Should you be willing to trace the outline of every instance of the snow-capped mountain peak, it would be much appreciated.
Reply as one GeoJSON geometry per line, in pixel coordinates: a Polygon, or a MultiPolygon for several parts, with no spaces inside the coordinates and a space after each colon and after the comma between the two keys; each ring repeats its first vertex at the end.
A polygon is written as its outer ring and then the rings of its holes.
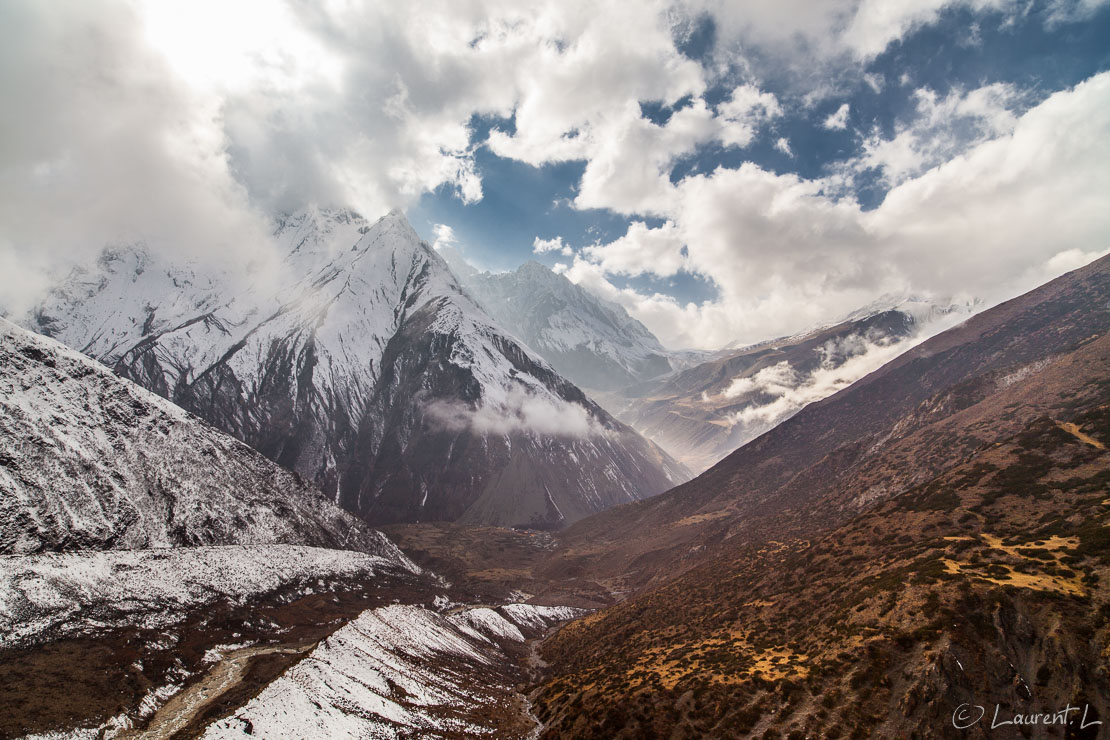
{"type": "Polygon", "coordinates": [[[501,273],[480,273],[472,269],[461,272],[464,285],[487,311],[564,375],[581,386],[596,390],[608,390],[669,372],[672,368],[666,351],[650,331],[618,305],[600,298],[537,262],[529,260],[514,271],[501,273]]]}
{"type": "Polygon", "coordinates": [[[558,526],[604,507],[659,492],[683,477],[685,470],[597,406],[505,331],[467,293],[441,256],[420,238],[401,212],[394,211],[372,223],[349,211],[313,208],[275,218],[274,249],[282,258],[278,267],[247,275],[175,260],[138,249],[71,276],[28,320],[30,325],[108,364],[119,373],[172,400],[313,481],[345,507],[378,521],[468,518],[492,523],[558,526]]]}

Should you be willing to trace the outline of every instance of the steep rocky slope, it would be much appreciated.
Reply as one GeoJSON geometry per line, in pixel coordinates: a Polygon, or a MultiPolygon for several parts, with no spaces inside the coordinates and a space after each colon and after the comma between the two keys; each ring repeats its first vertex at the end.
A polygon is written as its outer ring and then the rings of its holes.
{"type": "Polygon", "coordinates": [[[264,737],[335,738],[398,737],[446,738],[465,737],[528,737],[535,729],[513,687],[528,675],[512,659],[524,649],[525,640],[543,635],[552,625],[580,615],[580,610],[514,604],[496,609],[471,607],[447,616],[413,606],[391,606],[369,610],[319,644],[308,657],[262,691],[243,708],[205,729],[204,738],[241,738],[247,732],[264,737]]]}
{"type": "Polygon", "coordinates": [[[349,212],[312,210],[281,219],[274,235],[284,254],[280,268],[242,277],[186,263],[170,264],[140,249],[108,251],[93,270],[73,274],[29,319],[31,325],[96,358],[309,479],[346,508],[376,522],[444,519],[555,528],[607,507],[657,493],[686,478],[684,468],[600,408],[502,330],[470,298],[435,251],[420,240],[399,211],[372,224],[349,212]]]}
{"type": "Polygon", "coordinates": [[[400,580],[396,576],[415,576],[415,569],[401,556],[390,557],[353,551],[286,545],[266,544],[262,545],[207,546],[48,553],[0,558],[0,650],[30,646],[82,635],[96,635],[110,629],[125,629],[140,625],[147,629],[172,626],[187,619],[190,613],[211,609],[220,602],[251,603],[278,595],[326,593],[400,580]]]}
{"type": "Polygon", "coordinates": [[[0,319],[0,554],[91,549],[278,543],[359,550],[405,563],[404,558],[386,538],[329,501],[294,474],[282,469],[244,444],[212,428],[176,406],[126,380],[79,353],[0,319]]]}
{"type": "Polygon", "coordinates": [[[548,725],[543,737],[958,737],[986,735],[994,722],[998,736],[1021,736],[1014,722],[1045,712],[1053,715],[1072,707],[1053,727],[1037,727],[1032,737],[1100,738],[1101,721],[1110,716],[1110,677],[1104,656],[1110,647],[1110,452],[1110,394],[1103,394],[1101,405],[1063,424],[1044,416],[1010,438],[978,452],[961,465],[834,528],[817,531],[805,538],[753,539],[729,545],[688,573],[635,599],[565,628],[544,645],[543,656],[554,665],[537,698],[538,714],[548,725]]]}

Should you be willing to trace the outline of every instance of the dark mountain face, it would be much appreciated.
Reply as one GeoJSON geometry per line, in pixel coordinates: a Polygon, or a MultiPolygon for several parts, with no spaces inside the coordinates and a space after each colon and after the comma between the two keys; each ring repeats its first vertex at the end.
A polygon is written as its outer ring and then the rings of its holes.
{"type": "Polygon", "coordinates": [[[275,237],[288,250],[278,279],[253,283],[236,275],[208,274],[194,266],[157,264],[143,252],[121,252],[104,259],[95,273],[71,277],[38,311],[32,324],[112,366],[119,374],[157,392],[311,480],[342,505],[374,522],[464,519],[506,525],[557,527],[607,507],[658,493],[685,478],[685,469],[608,415],[502,331],[465,293],[438,254],[422,243],[399,212],[372,225],[347,212],[304,213],[281,221],[275,237]]]}
{"type": "Polygon", "coordinates": [[[653,492],[669,487],[668,471],[678,477],[682,472],[657,449],[614,420],[574,386],[537,361],[512,340],[491,331],[486,341],[508,367],[510,405],[537,403],[526,383],[515,378],[531,378],[553,392],[559,403],[538,403],[538,409],[558,414],[578,407],[589,425],[583,433],[538,434],[515,422],[504,424],[491,420],[496,433],[479,434],[457,417],[458,402],[479,403],[484,389],[473,373],[441,359],[468,352],[464,339],[456,333],[437,333],[432,327],[442,319],[439,306],[430,305],[410,317],[387,347],[382,360],[383,374],[357,432],[354,449],[367,451],[353,456],[344,474],[343,505],[382,521],[414,521],[425,511],[439,512],[438,519],[509,526],[522,523],[534,528],[558,528],[600,509],[638,497],[634,488],[620,488],[620,481],[635,481],[653,492]],[[605,470],[613,474],[597,485],[605,470]],[[638,469],[644,460],[651,466],[638,469]],[[442,419],[445,405],[449,415],[442,419]]]}
{"type": "Polygon", "coordinates": [[[593,516],[560,535],[561,548],[545,572],[640,590],[619,606],[561,632],[544,649],[553,669],[537,701],[551,736],[884,736],[957,737],[952,718],[961,706],[999,708],[1002,719],[1079,706],[1096,720],[1110,713],[1110,687],[1102,659],[1110,645],[1110,550],[1108,492],[1110,484],[1110,259],[1104,258],[939,335],[748,444],[696,479],[660,497],[593,516]]]}

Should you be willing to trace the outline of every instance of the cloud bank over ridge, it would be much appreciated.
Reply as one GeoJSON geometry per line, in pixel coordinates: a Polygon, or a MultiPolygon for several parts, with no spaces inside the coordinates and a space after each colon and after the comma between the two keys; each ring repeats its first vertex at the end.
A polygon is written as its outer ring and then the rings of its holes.
{"type": "MultiPolygon", "coordinates": [[[[1025,90],[1000,81],[942,91],[868,66],[917,32],[956,12],[994,20],[995,25],[1081,23],[1102,11],[1100,0],[1041,0],[1033,6],[1008,0],[941,0],[723,3],[716,0],[617,2],[341,3],[104,2],[76,4],[7,3],[0,10],[0,91],[9,113],[0,122],[0,270],[0,308],[16,311],[30,304],[55,272],[113,243],[143,240],[153,249],[205,259],[266,260],[269,216],[313,203],[350,206],[372,218],[393,207],[411,207],[428,193],[449,192],[464,205],[480,202],[488,189],[478,152],[539,168],[580,162],[569,208],[613,213],[629,220],[625,235],[584,245],[549,230],[520,249],[562,260],[567,277],[623,305],[670,346],[714,347],[789,333],[892,292],[913,291],[1003,297],[1094,258],[1109,248],[1110,90],[1106,71],[1064,90],[1025,90]],[[786,134],[792,118],[809,110],[823,131],[855,142],[855,151],[817,175],[760,165],[747,155],[762,145],[799,160],[804,140],[786,134]],[[892,129],[873,124],[841,94],[858,83],[876,92],[906,86],[914,102],[892,129]],[[687,273],[711,283],[717,295],[702,303],[683,302],[666,286],[687,273]],[[857,190],[875,180],[888,191],[876,208],[861,206],[857,190]],[[741,152],[741,161],[712,161],[713,152],[741,152]]],[[[455,239],[448,222],[434,235],[446,245],[455,239]]]]}

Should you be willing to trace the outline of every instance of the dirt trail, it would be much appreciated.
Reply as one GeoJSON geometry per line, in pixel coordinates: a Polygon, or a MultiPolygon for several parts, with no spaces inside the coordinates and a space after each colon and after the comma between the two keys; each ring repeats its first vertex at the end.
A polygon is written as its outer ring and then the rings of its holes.
{"type": "Polygon", "coordinates": [[[304,653],[315,647],[316,642],[302,645],[277,645],[242,648],[229,653],[199,682],[188,687],[174,696],[156,712],[145,729],[124,732],[116,737],[140,740],[166,740],[187,726],[193,718],[242,680],[249,662],[257,656],[269,654],[295,654],[304,653]]]}

